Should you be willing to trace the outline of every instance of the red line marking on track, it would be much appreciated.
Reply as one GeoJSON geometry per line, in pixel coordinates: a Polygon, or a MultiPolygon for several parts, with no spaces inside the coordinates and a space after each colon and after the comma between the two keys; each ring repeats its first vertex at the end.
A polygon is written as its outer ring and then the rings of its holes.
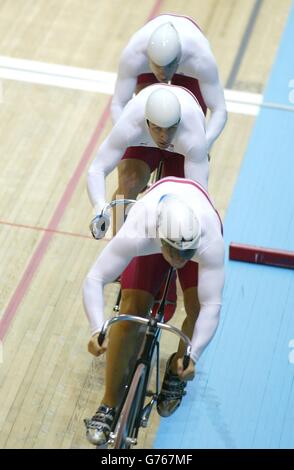
{"type": "Polygon", "coordinates": [[[28,229],[36,231],[45,232],[51,232],[54,234],[69,236],[80,238],[89,239],[93,240],[93,236],[81,234],[57,230],[49,229],[45,227],[40,227],[22,224],[10,223],[11,222],[1,221],[0,219],[0,225],[8,226],[16,228],[21,228],[28,229]]]}
{"type": "Polygon", "coordinates": [[[164,0],[157,0],[152,9],[150,13],[146,22],[146,23],[152,19],[156,16],[157,16],[161,8],[163,1],[164,0]]]}

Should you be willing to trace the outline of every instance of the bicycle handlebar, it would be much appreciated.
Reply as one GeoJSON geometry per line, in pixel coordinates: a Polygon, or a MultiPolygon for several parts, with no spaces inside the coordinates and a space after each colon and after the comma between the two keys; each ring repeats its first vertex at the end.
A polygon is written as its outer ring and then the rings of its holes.
{"type": "MultiPolygon", "coordinates": [[[[107,332],[110,326],[120,321],[130,321],[142,324],[148,326],[150,319],[140,317],[131,315],[118,315],[120,316],[115,316],[108,320],[103,324],[102,329],[98,337],[98,344],[101,346],[105,338],[107,332]]],[[[190,340],[183,332],[174,326],[159,322],[156,322],[156,326],[161,329],[171,332],[179,336],[186,345],[186,353],[184,356],[183,365],[184,371],[188,367],[191,353],[191,348],[192,348],[190,340]]]]}
{"type": "Polygon", "coordinates": [[[116,199],[107,204],[103,209],[102,208],[101,215],[104,216],[107,211],[108,213],[108,210],[118,205],[129,204],[133,204],[137,202],[136,200],[130,199],[116,199]]]}

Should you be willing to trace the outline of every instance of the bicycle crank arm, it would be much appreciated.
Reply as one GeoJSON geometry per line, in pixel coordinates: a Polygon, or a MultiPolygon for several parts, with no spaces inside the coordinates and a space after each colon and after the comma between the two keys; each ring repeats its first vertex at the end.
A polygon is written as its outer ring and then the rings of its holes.
{"type": "MultiPolygon", "coordinates": [[[[137,445],[137,439],[135,438],[126,437],[125,439],[125,443],[128,445],[133,445],[131,446],[137,445]]],[[[116,434],[112,432],[109,437],[108,444],[109,445],[113,445],[117,436],[116,435],[116,434]]]]}
{"type": "MultiPolygon", "coordinates": [[[[125,443],[128,445],[134,446],[137,445],[138,442],[137,439],[130,437],[126,437],[125,439],[125,443]]],[[[114,444],[116,438],[116,434],[113,432],[111,432],[109,436],[109,438],[107,444],[111,446],[114,444]]]]}
{"type": "Polygon", "coordinates": [[[138,439],[134,438],[127,437],[125,440],[126,444],[129,445],[133,445],[131,446],[137,445],[137,440],[138,439]]]}
{"type": "Polygon", "coordinates": [[[153,407],[157,400],[157,396],[153,396],[153,397],[149,403],[143,408],[141,420],[140,425],[144,428],[146,428],[147,427],[151,412],[153,408],[153,407]]]}

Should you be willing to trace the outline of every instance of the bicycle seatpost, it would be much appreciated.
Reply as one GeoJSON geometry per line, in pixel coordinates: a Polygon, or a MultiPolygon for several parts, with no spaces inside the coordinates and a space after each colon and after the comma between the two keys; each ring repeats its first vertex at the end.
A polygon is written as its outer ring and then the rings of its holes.
{"type": "Polygon", "coordinates": [[[160,319],[160,321],[162,320],[164,315],[164,311],[165,303],[168,291],[170,284],[171,279],[174,271],[174,268],[170,267],[167,278],[164,290],[163,297],[162,297],[158,311],[158,315],[160,319]]]}
{"type": "Polygon", "coordinates": [[[156,182],[161,179],[162,175],[163,165],[163,160],[164,159],[160,160],[159,165],[157,169],[155,180],[155,182],[156,182]]]}

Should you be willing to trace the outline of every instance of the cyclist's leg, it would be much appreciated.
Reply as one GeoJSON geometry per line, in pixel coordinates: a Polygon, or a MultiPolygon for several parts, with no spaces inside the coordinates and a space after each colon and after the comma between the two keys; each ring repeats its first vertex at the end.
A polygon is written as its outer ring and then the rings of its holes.
{"type": "MultiPolygon", "coordinates": [[[[121,197],[125,198],[136,199],[139,193],[142,192],[147,185],[152,171],[156,168],[159,162],[160,156],[158,149],[142,147],[129,147],[126,151],[121,161],[118,166],[118,187],[112,197],[113,200],[121,197]]],[[[115,235],[124,221],[124,212],[122,209],[119,214],[114,209],[113,214],[113,234],[115,235]]]]}
{"type": "MultiPolygon", "coordinates": [[[[190,260],[185,266],[178,271],[178,275],[180,284],[183,291],[184,303],[186,315],[182,325],[182,331],[191,339],[193,334],[195,323],[198,317],[200,309],[200,305],[198,297],[197,289],[198,281],[198,264],[190,260]]],[[[177,367],[177,360],[183,356],[185,351],[185,345],[180,341],[178,349],[171,362],[171,368],[172,372],[176,373],[177,367]]]]}
{"type": "MultiPolygon", "coordinates": [[[[142,334],[140,334],[141,326],[128,322],[120,322],[112,326],[109,335],[109,341],[106,359],[106,367],[105,390],[104,396],[102,402],[106,404],[110,407],[114,407],[118,405],[120,399],[122,383],[131,358],[137,355],[142,343],[142,334]]],[[[154,297],[149,293],[145,291],[133,289],[123,289],[120,307],[120,311],[124,314],[146,316],[153,303],[154,297]]]]}
{"type": "MultiPolygon", "coordinates": [[[[200,306],[197,291],[194,287],[186,289],[183,293],[186,316],[183,322],[181,330],[191,339],[193,334],[195,324],[200,310],[200,306]]],[[[177,370],[177,360],[183,357],[185,353],[185,346],[181,340],[177,351],[173,358],[171,365],[171,369],[175,374],[177,370]]]]}

